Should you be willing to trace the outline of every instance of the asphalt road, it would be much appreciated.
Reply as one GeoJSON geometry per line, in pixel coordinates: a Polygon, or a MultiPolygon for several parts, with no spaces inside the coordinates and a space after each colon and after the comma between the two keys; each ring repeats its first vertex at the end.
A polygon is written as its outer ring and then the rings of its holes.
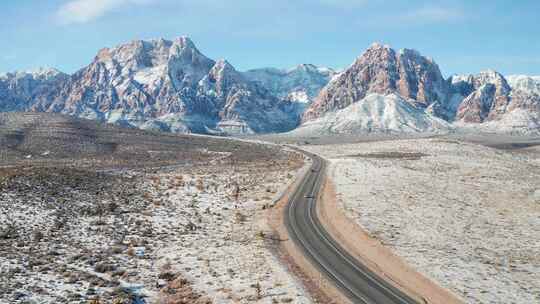
{"type": "Polygon", "coordinates": [[[403,292],[387,282],[369,269],[359,261],[354,258],[335,241],[321,224],[317,216],[316,208],[318,195],[325,175],[326,164],[324,160],[313,154],[302,151],[312,159],[313,163],[311,168],[293,194],[285,211],[285,223],[291,238],[299,248],[301,248],[307,258],[354,303],[419,303],[403,292]]]}

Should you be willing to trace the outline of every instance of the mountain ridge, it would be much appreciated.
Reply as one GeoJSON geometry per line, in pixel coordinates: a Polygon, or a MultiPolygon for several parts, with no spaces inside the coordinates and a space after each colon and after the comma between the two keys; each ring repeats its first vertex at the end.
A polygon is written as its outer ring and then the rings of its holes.
{"type": "MultiPolygon", "coordinates": [[[[504,76],[493,70],[467,75],[454,75],[444,78],[435,60],[412,49],[393,50],[389,45],[374,43],[346,69],[339,71],[307,64],[301,64],[289,69],[264,68],[238,72],[226,59],[213,60],[201,53],[189,37],[183,36],[173,39],[134,40],[114,47],[99,50],[91,63],[71,75],[52,69],[0,74],[0,112],[26,111],[60,113],[138,128],[183,133],[200,133],[229,135],[263,133],[286,132],[335,112],[343,110],[356,103],[379,104],[385,95],[390,108],[419,112],[411,116],[396,115],[396,121],[409,116],[413,121],[431,121],[431,117],[437,117],[457,127],[497,129],[524,132],[537,132],[540,128],[536,117],[540,116],[540,77],[521,75],[504,76]],[[363,100],[374,94],[379,95],[377,99],[363,100]],[[418,115],[428,115],[420,120],[418,115]]],[[[361,123],[352,124],[361,130],[343,130],[343,132],[374,131],[361,123]]],[[[357,117],[359,122],[373,120],[374,112],[366,111],[366,117],[357,117]]],[[[385,131],[395,131],[401,128],[393,127],[385,131]]],[[[398,126],[392,122],[385,126],[398,126]]]]}

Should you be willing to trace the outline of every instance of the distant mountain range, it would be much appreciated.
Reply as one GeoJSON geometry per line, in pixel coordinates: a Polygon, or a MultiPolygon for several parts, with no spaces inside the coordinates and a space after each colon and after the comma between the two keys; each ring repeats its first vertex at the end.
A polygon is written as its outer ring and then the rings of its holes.
{"type": "Polygon", "coordinates": [[[199,133],[228,135],[283,132],[291,131],[311,134],[336,133],[445,131],[455,129],[468,129],[510,133],[538,133],[540,129],[540,77],[520,76],[505,77],[494,71],[487,71],[474,75],[458,75],[445,79],[433,59],[422,56],[416,51],[407,49],[396,51],[386,45],[374,44],[359,57],[345,70],[340,72],[307,64],[302,64],[290,70],[268,68],[239,72],[225,60],[214,61],[203,55],[189,38],[181,37],[172,41],[167,40],[135,41],[113,48],[102,49],[90,64],[71,76],[53,69],[41,69],[34,72],[17,72],[0,75],[0,112],[24,111],[60,113],[138,128],[183,133],[199,133]]]}

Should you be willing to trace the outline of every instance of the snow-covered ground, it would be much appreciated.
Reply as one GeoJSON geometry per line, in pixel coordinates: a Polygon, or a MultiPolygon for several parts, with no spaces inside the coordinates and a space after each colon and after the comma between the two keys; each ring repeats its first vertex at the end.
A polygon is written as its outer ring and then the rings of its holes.
{"type": "Polygon", "coordinates": [[[540,153],[508,152],[460,142],[440,139],[419,139],[413,140],[391,141],[319,146],[305,146],[306,149],[320,154],[331,160],[330,175],[336,186],[339,204],[348,217],[352,218],[372,236],[378,239],[419,271],[463,298],[466,303],[538,303],[540,299],[540,153]]]}
{"type": "Polygon", "coordinates": [[[194,283],[195,290],[207,295],[215,303],[273,303],[280,302],[311,303],[305,292],[279,261],[273,252],[275,243],[268,237],[271,230],[266,222],[263,206],[270,203],[282,186],[292,182],[295,173],[291,171],[273,172],[266,171],[264,175],[258,173],[257,168],[240,168],[225,170],[221,169],[202,172],[192,172],[188,177],[184,177],[184,172],[180,175],[186,186],[170,190],[170,185],[178,182],[178,172],[158,176],[159,180],[153,183],[151,193],[170,207],[164,208],[154,219],[155,224],[168,221],[171,228],[179,223],[185,226],[191,222],[198,226],[194,232],[184,235],[159,252],[160,259],[171,261],[172,266],[182,271],[185,276],[194,283]],[[236,182],[241,185],[240,198],[236,204],[234,196],[236,182]],[[174,208],[180,213],[176,216],[170,216],[174,208]],[[257,296],[257,285],[260,285],[261,295],[257,296]]]}
{"type": "Polygon", "coordinates": [[[139,297],[150,303],[312,303],[307,293],[279,260],[276,252],[277,244],[265,219],[265,210],[282,188],[292,181],[298,167],[298,159],[291,159],[286,163],[269,160],[235,165],[222,165],[222,159],[228,156],[217,153],[215,158],[205,166],[182,166],[152,173],[130,171],[112,174],[92,174],[64,169],[60,172],[54,170],[36,171],[25,175],[20,172],[0,172],[0,206],[0,303],[79,303],[98,298],[103,303],[129,303],[130,298],[139,297]]]}

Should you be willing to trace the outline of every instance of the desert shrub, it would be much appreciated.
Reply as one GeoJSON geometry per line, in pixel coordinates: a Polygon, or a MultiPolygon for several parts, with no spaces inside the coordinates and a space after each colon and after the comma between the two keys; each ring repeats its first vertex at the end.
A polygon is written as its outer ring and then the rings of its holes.
{"type": "Polygon", "coordinates": [[[236,211],[235,214],[235,221],[238,223],[243,223],[247,221],[247,219],[246,215],[242,214],[240,211],[236,211]]]}

